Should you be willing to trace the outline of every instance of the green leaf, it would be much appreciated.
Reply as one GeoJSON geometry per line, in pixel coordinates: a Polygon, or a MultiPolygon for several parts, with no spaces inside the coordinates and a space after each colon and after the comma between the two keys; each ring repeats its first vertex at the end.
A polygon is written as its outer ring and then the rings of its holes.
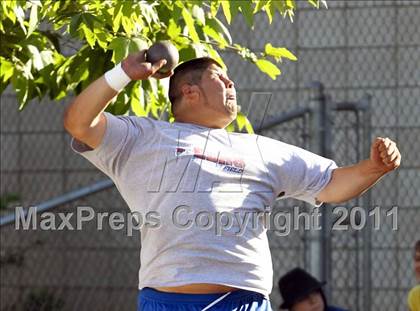
{"type": "Polygon", "coordinates": [[[40,52],[41,60],[43,64],[42,69],[49,65],[54,63],[54,55],[53,51],[49,50],[45,50],[40,52]]]}
{"type": "Polygon", "coordinates": [[[180,7],[178,4],[178,1],[174,2],[178,5],[176,5],[173,6],[173,10],[171,15],[173,20],[177,22],[178,22],[182,15],[183,6],[181,5],[180,7]]]}
{"type": "Polygon", "coordinates": [[[275,5],[271,2],[265,8],[266,14],[268,18],[269,22],[269,24],[271,24],[275,15],[276,9],[275,5]]]}
{"type": "Polygon", "coordinates": [[[146,20],[149,25],[154,25],[159,24],[159,17],[156,11],[155,6],[152,5],[142,1],[139,4],[142,14],[142,15],[146,20]]]}
{"type": "Polygon", "coordinates": [[[201,44],[193,43],[192,46],[194,48],[196,57],[203,57],[207,56],[205,50],[204,46],[201,44]]]}
{"type": "Polygon", "coordinates": [[[63,99],[67,97],[67,94],[65,90],[60,90],[58,94],[54,97],[54,100],[58,101],[63,99]]]}
{"type": "Polygon", "coordinates": [[[81,28],[85,36],[84,36],[87,42],[91,48],[94,48],[95,43],[96,39],[96,37],[92,31],[85,25],[81,25],[81,28]]]}
{"type": "Polygon", "coordinates": [[[276,65],[269,61],[264,59],[260,59],[256,61],[256,63],[257,67],[263,72],[270,76],[271,79],[275,80],[277,76],[281,74],[281,72],[280,70],[276,65]]]}
{"type": "Polygon", "coordinates": [[[187,9],[183,9],[182,11],[182,15],[186,24],[190,35],[193,42],[198,43],[199,43],[200,40],[195,28],[194,23],[194,21],[190,13],[187,9]]]}
{"type": "Polygon", "coordinates": [[[223,60],[215,49],[213,49],[209,44],[208,50],[209,56],[215,60],[221,65],[224,70],[227,70],[227,67],[223,61],[223,60]]]}
{"type": "Polygon", "coordinates": [[[210,13],[212,17],[216,17],[218,11],[220,6],[221,1],[219,0],[215,0],[210,2],[210,13]]]}
{"type": "Polygon", "coordinates": [[[214,29],[207,25],[203,28],[204,33],[206,34],[215,40],[219,43],[221,49],[224,49],[228,44],[224,37],[221,36],[219,32],[215,31],[214,29]]]}
{"type": "Polygon", "coordinates": [[[233,122],[231,123],[225,128],[227,132],[235,132],[235,126],[233,122]]]}
{"type": "Polygon", "coordinates": [[[189,38],[178,36],[180,37],[175,38],[174,41],[176,43],[181,46],[186,46],[190,45],[191,42],[189,38]]]}
{"type": "Polygon", "coordinates": [[[167,29],[168,35],[172,40],[175,40],[181,33],[181,28],[177,25],[173,19],[172,18],[169,22],[168,31],[167,29]]]}
{"type": "Polygon", "coordinates": [[[122,20],[121,18],[123,28],[127,35],[130,36],[132,33],[134,26],[134,25],[131,20],[131,18],[124,16],[122,16],[122,20]]]}
{"type": "Polygon", "coordinates": [[[157,94],[158,92],[158,84],[156,79],[149,79],[149,84],[151,88],[153,94],[157,94]]]}
{"type": "Polygon", "coordinates": [[[316,8],[319,9],[319,2],[320,4],[319,0],[308,0],[308,2],[316,8]]]}
{"type": "Polygon", "coordinates": [[[271,2],[271,6],[277,9],[278,10],[280,14],[284,16],[285,13],[287,9],[286,3],[285,1],[287,0],[276,0],[271,2]]]}
{"type": "Polygon", "coordinates": [[[222,0],[221,3],[224,15],[225,15],[226,20],[230,25],[232,18],[230,6],[230,1],[224,1],[222,0]]]}
{"type": "Polygon", "coordinates": [[[264,9],[267,4],[268,4],[270,0],[254,0],[254,1],[256,4],[253,14],[254,12],[254,14],[264,9]]]}
{"type": "Polygon", "coordinates": [[[290,8],[287,12],[289,16],[289,18],[293,24],[294,18],[294,11],[291,9],[290,8]]]}
{"type": "Polygon", "coordinates": [[[242,2],[246,2],[248,1],[240,0],[236,0],[234,1],[229,1],[230,7],[231,20],[234,20],[236,16],[237,16],[240,11],[240,7],[242,2]]]}
{"type": "Polygon", "coordinates": [[[37,70],[41,70],[44,66],[43,62],[42,61],[41,56],[39,52],[37,47],[32,45],[27,45],[30,55],[30,57],[32,60],[33,67],[37,70]]]}
{"type": "Polygon", "coordinates": [[[121,20],[123,16],[122,10],[123,2],[118,2],[114,10],[113,19],[112,29],[114,33],[118,32],[119,29],[121,24],[121,20]]]}
{"type": "Polygon", "coordinates": [[[253,25],[253,14],[252,3],[249,1],[234,1],[237,2],[239,5],[240,11],[241,11],[243,15],[248,26],[249,27],[251,28],[253,25]]]}
{"type": "Polygon", "coordinates": [[[88,13],[82,13],[81,16],[82,20],[89,30],[93,33],[93,31],[95,28],[95,22],[96,18],[92,15],[88,13]]]}
{"type": "Polygon", "coordinates": [[[272,56],[277,60],[281,60],[282,57],[286,58],[290,60],[295,61],[297,60],[297,57],[291,52],[287,49],[282,47],[273,47],[270,42],[265,45],[265,53],[268,55],[272,56]]]}
{"type": "Polygon", "coordinates": [[[106,49],[108,45],[109,39],[110,37],[108,33],[104,32],[95,32],[96,40],[96,41],[101,48],[105,50],[107,50],[106,49]]]}
{"type": "Polygon", "coordinates": [[[122,115],[126,113],[129,109],[130,107],[129,102],[130,100],[128,94],[125,92],[121,92],[117,97],[115,101],[111,106],[112,112],[116,115],[122,115]]]}
{"type": "Polygon", "coordinates": [[[108,49],[113,50],[112,61],[115,65],[116,64],[120,62],[127,56],[129,52],[129,48],[130,40],[126,38],[122,37],[115,37],[108,46],[108,49]]]}
{"type": "Polygon", "coordinates": [[[4,14],[14,25],[16,22],[16,15],[14,14],[13,7],[11,7],[11,3],[13,6],[14,4],[8,1],[0,1],[0,2],[2,6],[2,12],[0,13],[4,14]]]}
{"type": "Polygon", "coordinates": [[[141,50],[149,48],[148,47],[148,45],[146,41],[139,38],[133,38],[130,40],[129,47],[129,54],[141,51],[141,50]]]}
{"type": "Polygon", "coordinates": [[[208,26],[215,30],[216,32],[221,33],[222,33],[224,37],[225,37],[229,44],[232,44],[232,38],[228,29],[216,18],[211,18],[213,19],[206,19],[206,26],[208,26]]]}
{"type": "Polygon", "coordinates": [[[137,81],[133,86],[131,93],[130,99],[130,105],[131,109],[135,114],[137,116],[147,116],[147,113],[145,109],[144,92],[141,81],[137,81]]]}
{"type": "Polygon", "coordinates": [[[27,30],[26,29],[24,20],[25,18],[25,13],[23,9],[20,5],[17,5],[14,9],[14,13],[18,22],[22,29],[25,34],[27,34],[27,30]]]}
{"type": "Polygon", "coordinates": [[[82,81],[87,79],[89,75],[88,66],[88,59],[85,59],[82,63],[77,66],[75,71],[71,78],[72,78],[72,80],[78,84],[79,83],[82,81]]]}
{"type": "Polygon", "coordinates": [[[248,133],[254,134],[254,131],[252,125],[248,119],[243,113],[239,112],[238,112],[236,120],[238,127],[239,131],[241,131],[245,128],[246,129],[248,133]]]}
{"type": "Polygon", "coordinates": [[[34,78],[31,71],[33,65],[32,64],[32,58],[31,58],[22,66],[18,66],[20,67],[19,70],[21,70],[21,73],[23,77],[27,80],[32,80],[34,78]]]}
{"type": "Polygon", "coordinates": [[[14,65],[10,62],[5,59],[6,58],[0,57],[0,77],[2,77],[2,81],[5,82],[11,78],[14,72],[14,65]]]}
{"type": "Polygon", "coordinates": [[[28,38],[37,27],[38,25],[38,5],[34,4],[32,4],[31,9],[29,21],[29,23],[27,36],[28,38]]]}
{"type": "Polygon", "coordinates": [[[28,80],[24,79],[21,75],[14,75],[11,80],[12,84],[17,95],[18,100],[20,104],[19,109],[20,110],[22,110],[26,104],[28,100],[29,94],[29,87],[28,80]]]}
{"type": "Polygon", "coordinates": [[[75,37],[77,36],[77,32],[81,23],[82,19],[80,14],[77,14],[71,17],[71,22],[68,28],[68,30],[71,36],[75,37]]]}
{"type": "Polygon", "coordinates": [[[286,6],[290,9],[295,9],[296,5],[295,6],[295,1],[293,0],[286,0],[286,6]]]}
{"type": "Polygon", "coordinates": [[[192,11],[192,16],[193,16],[195,20],[199,21],[200,24],[203,25],[205,24],[205,19],[204,10],[198,6],[196,5],[194,5],[192,11]]]}

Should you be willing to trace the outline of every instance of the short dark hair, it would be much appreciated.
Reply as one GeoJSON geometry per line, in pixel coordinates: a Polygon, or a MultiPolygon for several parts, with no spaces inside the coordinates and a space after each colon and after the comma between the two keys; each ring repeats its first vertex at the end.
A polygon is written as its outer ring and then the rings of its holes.
{"type": "Polygon", "coordinates": [[[417,240],[415,244],[414,251],[416,252],[420,252],[420,240],[417,240]]]}
{"type": "Polygon", "coordinates": [[[181,97],[182,93],[180,87],[182,83],[187,83],[196,84],[200,83],[203,72],[210,66],[213,64],[221,68],[223,68],[217,61],[212,58],[208,57],[200,57],[202,58],[197,58],[184,62],[176,67],[173,74],[170,78],[168,95],[171,103],[171,109],[174,114],[174,107],[181,97]]]}

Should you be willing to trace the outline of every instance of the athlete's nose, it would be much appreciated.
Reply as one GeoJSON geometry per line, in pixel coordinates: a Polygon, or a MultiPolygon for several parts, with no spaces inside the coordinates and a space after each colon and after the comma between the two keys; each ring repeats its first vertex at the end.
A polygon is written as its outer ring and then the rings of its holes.
{"type": "Polygon", "coordinates": [[[234,82],[227,77],[223,76],[222,75],[222,79],[225,84],[226,88],[233,88],[234,86],[234,82]]]}
{"type": "Polygon", "coordinates": [[[228,78],[227,77],[227,82],[226,87],[229,88],[233,88],[234,86],[234,82],[228,78]]]}

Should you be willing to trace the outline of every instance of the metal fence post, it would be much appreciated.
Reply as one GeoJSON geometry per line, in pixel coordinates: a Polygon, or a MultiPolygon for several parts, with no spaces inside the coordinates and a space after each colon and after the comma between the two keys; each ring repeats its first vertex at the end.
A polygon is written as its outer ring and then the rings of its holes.
{"type": "MultiPolygon", "coordinates": [[[[324,288],[324,292],[327,299],[331,300],[332,272],[332,254],[331,239],[332,217],[332,205],[328,204],[324,204],[322,207],[321,225],[322,224],[321,238],[322,242],[321,267],[322,279],[327,282],[324,288]]],[[[333,158],[332,143],[333,145],[332,120],[332,116],[331,111],[333,103],[330,95],[324,95],[324,99],[321,103],[321,122],[322,127],[320,128],[321,136],[320,147],[321,151],[320,155],[329,158],[333,158]]]]}
{"type": "MultiPolygon", "coordinates": [[[[371,262],[372,249],[371,242],[371,233],[372,229],[371,224],[371,218],[367,217],[366,227],[363,231],[363,311],[369,311],[372,309],[371,305],[372,301],[371,276],[372,267],[371,262]]],[[[372,97],[370,94],[366,94],[362,100],[364,107],[362,122],[363,137],[362,150],[362,156],[369,156],[371,139],[371,103],[372,97]]],[[[365,209],[369,210],[371,202],[371,191],[364,194],[362,201],[365,209]]]]}
{"type": "MultiPolygon", "coordinates": [[[[319,82],[312,82],[311,87],[313,91],[310,104],[313,111],[311,123],[311,151],[328,158],[332,158],[333,154],[331,147],[332,145],[332,129],[331,114],[332,102],[331,97],[325,94],[325,89],[323,84],[319,82]]],[[[331,295],[331,240],[331,236],[330,232],[331,224],[331,206],[327,204],[322,205],[321,222],[321,232],[311,227],[309,248],[310,250],[310,271],[319,279],[327,282],[324,292],[328,300],[331,295]]]]}
{"type": "MultiPolygon", "coordinates": [[[[310,147],[311,151],[317,154],[323,154],[323,114],[322,110],[325,105],[325,96],[323,83],[317,82],[313,82],[309,85],[312,91],[309,104],[312,111],[310,122],[310,147]]],[[[307,253],[308,257],[306,262],[309,266],[310,273],[320,280],[324,280],[323,269],[323,257],[324,253],[322,240],[323,238],[321,232],[312,227],[311,226],[308,236],[307,248],[310,250],[307,253]]],[[[321,219],[321,224],[324,222],[321,219]]]]}

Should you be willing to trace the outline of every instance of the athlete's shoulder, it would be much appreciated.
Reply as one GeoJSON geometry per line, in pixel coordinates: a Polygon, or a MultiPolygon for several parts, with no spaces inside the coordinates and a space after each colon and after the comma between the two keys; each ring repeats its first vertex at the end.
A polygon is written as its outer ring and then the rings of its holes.
{"type": "Polygon", "coordinates": [[[132,124],[134,126],[140,128],[149,128],[147,129],[154,128],[158,129],[162,128],[165,128],[171,126],[169,122],[161,120],[158,120],[154,118],[146,116],[136,116],[131,115],[127,116],[118,116],[118,118],[121,118],[132,124]]]}
{"type": "Polygon", "coordinates": [[[259,135],[255,135],[256,137],[256,139],[259,144],[267,146],[271,148],[275,148],[280,149],[285,151],[288,150],[293,150],[297,147],[286,142],[276,139],[267,136],[259,135]]]}

